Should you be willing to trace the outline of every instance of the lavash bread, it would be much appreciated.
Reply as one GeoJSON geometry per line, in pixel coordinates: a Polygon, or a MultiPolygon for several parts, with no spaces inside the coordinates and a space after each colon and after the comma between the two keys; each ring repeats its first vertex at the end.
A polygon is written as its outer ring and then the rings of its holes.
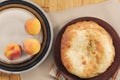
{"type": "Polygon", "coordinates": [[[61,50],[60,48],[61,54],[61,59],[63,64],[67,70],[69,72],[81,78],[90,78],[98,75],[106,71],[110,65],[111,65],[114,60],[115,52],[114,46],[113,45],[111,36],[99,25],[95,22],[91,21],[81,21],[83,22],[78,22],[67,27],[65,31],[62,36],[61,43],[61,50]]]}

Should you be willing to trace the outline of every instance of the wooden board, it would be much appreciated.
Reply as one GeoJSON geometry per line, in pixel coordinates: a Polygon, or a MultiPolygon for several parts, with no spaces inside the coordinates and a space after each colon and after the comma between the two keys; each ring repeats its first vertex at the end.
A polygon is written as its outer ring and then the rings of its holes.
{"type": "Polygon", "coordinates": [[[95,3],[93,4],[98,3],[105,1],[106,0],[31,0],[41,7],[47,12],[51,12],[55,11],[64,10],[70,8],[81,6],[88,5],[88,4],[92,4],[95,3]]]}
{"type": "MultiPolygon", "coordinates": [[[[81,6],[82,6],[86,5],[91,4],[99,3],[107,0],[31,0],[34,2],[44,9],[46,12],[51,12],[63,10],[70,8],[81,6]]],[[[18,74],[8,74],[1,72],[0,73],[0,80],[21,80],[20,77],[20,75],[18,74]]]]}

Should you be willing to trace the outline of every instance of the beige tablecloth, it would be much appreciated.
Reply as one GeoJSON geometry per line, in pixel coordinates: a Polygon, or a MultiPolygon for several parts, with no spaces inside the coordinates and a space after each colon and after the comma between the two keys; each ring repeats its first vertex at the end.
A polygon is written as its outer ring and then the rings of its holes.
{"type": "MultiPolygon", "coordinates": [[[[62,11],[52,13],[48,13],[48,17],[49,17],[51,22],[53,26],[52,25],[54,32],[54,41],[55,39],[55,38],[60,29],[61,29],[63,25],[72,20],[79,17],[87,17],[85,16],[96,17],[102,19],[109,23],[109,24],[113,26],[113,27],[117,32],[119,35],[120,37],[120,6],[119,2],[116,1],[118,0],[109,0],[105,2],[92,5],[85,6],[83,7],[79,7],[62,11]]],[[[45,61],[40,65],[36,68],[32,70],[21,74],[21,80],[54,80],[54,78],[53,77],[49,75],[49,71],[51,66],[54,62],[53,57],[53,51],[51,51],[49,55],[45,61]]],[[[118,80],[120,80],[119,78],[118,80]]]]}

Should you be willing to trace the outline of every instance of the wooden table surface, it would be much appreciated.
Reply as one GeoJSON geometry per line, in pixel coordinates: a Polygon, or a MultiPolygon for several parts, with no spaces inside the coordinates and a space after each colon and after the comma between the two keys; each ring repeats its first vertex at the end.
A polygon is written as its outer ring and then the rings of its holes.
{"type": "MultiPolygon", "coordinates": [[[[52,12],[56,11],[63,10],[70,8],[81,6],[84,6],[85,5],[99,3],[104,1],[106,0],[31,0],[34,2],[44,9],[44,11],[48,12],[52,12]]],[[[21,80],[20,77],[20,75],[18,74],[9,74],[1,72],[0,73],[0,80],[21,80]]]]}

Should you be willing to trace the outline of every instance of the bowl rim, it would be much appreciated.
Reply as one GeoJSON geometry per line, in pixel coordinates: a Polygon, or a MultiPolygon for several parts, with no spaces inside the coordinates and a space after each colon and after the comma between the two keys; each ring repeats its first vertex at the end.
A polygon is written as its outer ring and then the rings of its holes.
{"type": "Polygon", "coordinates": [[[88,79],[91,80],[108,80],[108,76],[109,78],[113,76],[113,73],[114,75],[120,65],[119,66],[120,62],[120,59],[119,61],[120,57],[120,52],[119,54],[120,46],[120,38],[116,31],[115,31],[111,25],[110,25],[105,21],[99,18],[93,17],[80,17],[75,19],[74,19],[65,24],[58,34],[55,41],[54,48],[54,57],[55,63],[58,69],[58,70],[66,79],[71,80],[85,80],[87,79],[80,78],[68,72],[62,63],[61,59],[60,52],[61,39],[63,34],[65,30],[68,26],[77,22],[88,21],[93,21],[100,25],[108,32],[111,36],[113,40],[113,44],[115,48],[115,52],[116,54],[114,58],[114,61],[108,69],[103,73],[95,77],[91,78],[88,79]],[[109,33],[114,33],[112,34],[109,33]]]}
{"type": "MultiPolygon", "coordinates": [[[[1,3],[0,4],[2,4],[2,2],[6,3],[7,2],[12,2],[12,1],[15,2],[13,1],[19,2],[23,2],[28,3],[28,4],[33,6],[40,10],[42,14],[42,16],[43,14],[46,19],[48,23],[50,29],[50,33],[51,35],[49,45],[47,50],[45,54],[42,58],[42,59],[38,61],[40,62],[35,63],[37,64],[32,65],[29,67],[23,70],[15,71],[10,70],[6,70],[1,67],[0,66],[0,71],[8,73],[11,73],[16,74],[25,72],[33,69],[42,63],[47,57],[48,56],[52,46],[53,40],[53,30],[52,25],[50,21],[50,20],[47,15],[43,10],[42,8],[41,8],[36,4],[31,1],[27,0],[19,0],[21,1],[17,0],[19,1],[14,0],[10,1],[5,0],[1,0],[3,1],[0,1],[1,3]]],[[[1,6],[2,5],[0,5],[0,6],[1,6]]]]}

